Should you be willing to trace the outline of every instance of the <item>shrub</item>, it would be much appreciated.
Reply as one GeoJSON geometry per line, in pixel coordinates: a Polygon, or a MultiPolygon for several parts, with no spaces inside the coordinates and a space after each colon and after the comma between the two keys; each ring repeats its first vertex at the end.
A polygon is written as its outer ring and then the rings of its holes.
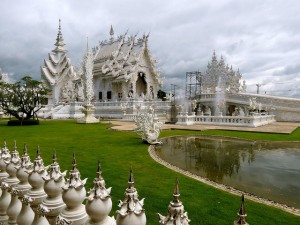
{"type": "Polygon", "coordinates": [[[20,120],[9,120],[7,124],[9,126],[22,126],[20,125],[26,126],[35,125],[39,125],[39,120],[32,119],[30,120],[23,120],[23,122],[20,120]]]}

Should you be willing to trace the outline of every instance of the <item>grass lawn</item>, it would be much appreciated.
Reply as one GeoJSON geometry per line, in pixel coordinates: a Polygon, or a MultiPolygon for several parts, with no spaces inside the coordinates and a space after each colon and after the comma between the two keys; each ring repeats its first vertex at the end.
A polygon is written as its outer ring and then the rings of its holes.
{"type": "MultiPolygon", "coordinates": [[[[152,160],[147,151],[148,145],[142,143],[140,137],[133,132],[124,132],[108,130],[109,126],[104,124],[78,124],[74,121],[41,121],[40,126],[8,127],[3,119],[0,123],[0,140],[7,139],[8,148],[12,151],[13,141],[17,139],[18,150],[22,152],[24,143],[27,143],[28,152],[33,161],[37,146],[39,144],[45,165],[50,164],[54,148],[57,153],[58,162],[62,171],[71,169],[72,155],[75,151],[79,171],[82,179],[88,177],[86,189],[90,188],[97,169],[97,159],[101,160],[103,175],[107,187],[112,187],[112,194],[113,208],[111,215],[116,215],[118,200],[123,200],[131,165],[133,169],[135,183],[140,199],[145,197],[145,206],[148,225],[158,224],[157,212],[166,215],[168,205],[172,198],[176,177],[179,178],[180,197],[191,220],[191,224],[206,225],[231,224],[237,218],[236,214],[240,205],[240,197],[229,194],[170,170],[152,160]]],[[[300,217],[295,216],[277,209],[253,202],[246,199],[247,220],[249,224],[257,224],[262,225],[278,224],[300,225],[300,217]]],[[[300,141],[300,129],[290,135],[264,134],[259,133],[224,131],[192,131],[170,130],[162,132],[161,137],[176,135],[195,134],[209,134],[231,136],[259,140],[277,140],[300,141]]]]}

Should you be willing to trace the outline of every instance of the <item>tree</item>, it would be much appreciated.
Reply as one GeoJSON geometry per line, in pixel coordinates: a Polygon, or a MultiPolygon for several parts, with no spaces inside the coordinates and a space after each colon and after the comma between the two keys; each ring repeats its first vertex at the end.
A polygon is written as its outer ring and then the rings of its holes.
{"type": "Polygon", "coordinates": [[[11,115],[21,121],[26,120],[33,118],[37,118],[36,113],[42,108],[42,104],[45,103],[46,99],[47,92],[49,91],[41,82],[34,80],[29,76],[25,76],[19,81],[12,84],[0,81],[0,105],[4,113],[11,115]]]}

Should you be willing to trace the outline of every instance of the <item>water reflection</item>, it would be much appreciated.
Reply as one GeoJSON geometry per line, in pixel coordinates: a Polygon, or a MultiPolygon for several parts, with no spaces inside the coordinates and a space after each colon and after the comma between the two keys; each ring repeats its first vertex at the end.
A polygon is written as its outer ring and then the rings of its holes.
{"type": "Polygon", "coordinates": [[[299,208],[300,208],[300,143],[293,143],[255,142],[236,139],[227,139],[214,137],[192,136],[177,136],[164,139],[163,145],[156,148],[157,155],[169,163],[216,182],[225,184],[256,195],[267,198],[299,208]]]}

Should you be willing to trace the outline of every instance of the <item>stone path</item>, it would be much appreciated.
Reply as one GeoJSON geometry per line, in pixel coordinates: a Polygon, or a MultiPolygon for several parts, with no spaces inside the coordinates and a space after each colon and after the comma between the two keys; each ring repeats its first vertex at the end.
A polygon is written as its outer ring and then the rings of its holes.
{"type": "MultiPolygon", "coordinates": [[[[228,126],[206,125],[196,125],[186,126],[171,124],[164,124],[162,127],[163,130],[173,129],[186,130],[210,130],[214,129],[223,130],[244,131],[257,132],[269,133],[288,134],[292,133],[294,130],[300,126],[300,122],[274,122],[274,123],[258,127],[244,127],[228,126]]],[[[108,121],[113,124],[112,129],[114,130],[129,131],[133,131],[136,127],[134,123],[135,122],[126,122],[118,120],[111,120],[113,121],[108,121]]]]}

